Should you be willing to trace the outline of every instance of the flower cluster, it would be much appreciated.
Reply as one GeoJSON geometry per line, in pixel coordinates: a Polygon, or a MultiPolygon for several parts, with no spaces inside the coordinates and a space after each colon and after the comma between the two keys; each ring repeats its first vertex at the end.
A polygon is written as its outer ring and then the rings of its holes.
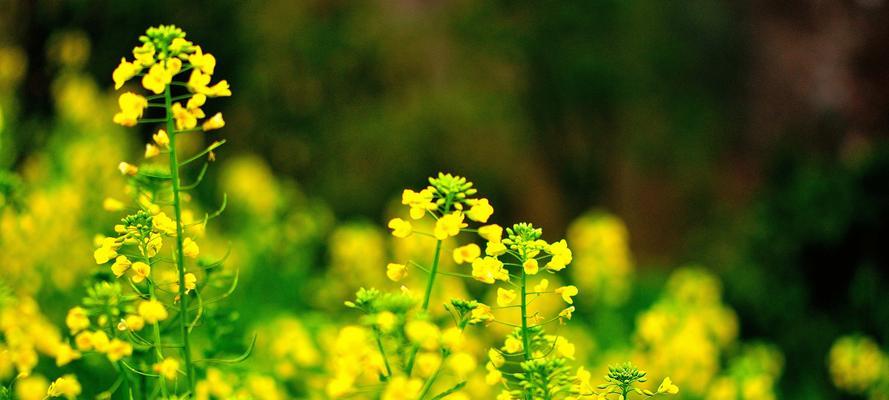
{"type": "Polygon", "coordinates": [[[844,391],[855,394],[866,394],[872,399],[883,399],[889,396],[889,357],[874,340],[868,337],[859,335],[849,335],[838,338],[831,347],[828,356],[828,367],[833,384],[844,391]]]}
{"type": "MultiPolygon", "coordinates": [[[[190,336],[205,316],[204,300],[210,287],[222,288],[222,294],[207,301],[216,302],[229,295],[238,281],[220,272],[222,261],[210,262],[198,259],[202,251],[196,239],[203,235],[207,221],[219,215],[223,208],[198,220],[185,206],[189,196],[185,192],[198,186],[220,142],[215,142],[203,151],[183,161],[178,160],[176,137],[194,131],[220,129],[224,124],[220,113],[206,120],[201,129],[195,129],[198,119],[205,117],[201,108],[209,97],[230,96],[227,81],[207,86],[216,64],[215,58],[184,38],[186,34],[172,25],[149,29],[140,39],[141,45],[133,50],[134,61],[123,59],[112,75],[118,90],[131,78],[141,75],[143,87],[154,94],[147,97],[127,91],[119,97],[120,111],[112,119],[122,126],[132,126],[137,123],[164,123],[165,127],[152,134],[152,142],[146,145],[145,158],[153,158],[165,152],[170,157],[166,165],[134,165],[123,161],[119,166],[120,173],[130,178],[127,193],[131,202],[108,197],[102,205],[107,211],[125,214],[113,228],[113,234],[97,238],[93,259],[101,267],[100,278],[89,290],[81,305],[70,308],[65,321],[76,346],[69,356],[73,359],[92,353],[101,354],[120,371],[120,379],[105,393],[109,395],[123,387],[127,392],[159,393],[166,398],[181,392],[197,394],[196,375],[190,336]],[[208,157],[195,182],[185,185],[180,176],[186,164],[208,157]],[[150,106],[164,110],[162,118],[150,118],[144,115],[150,106]],[[189,83],[177,82],[175,76],[191,70],[189,83]],[[153,377],[150,384],[137,384],[134,376],[153,377]],[[174,95],[173,89],[182,86],[187,93],[174,95]],[[172,340],[181,345],[171,347],[164,344],[172,340]],[[164,103],[150,103],[161,98],[164,103]],[[178,100],[188,101],[184,107],[178,100]]],[[[64,382],[53,385],[56,389],[68,387],[64,382]]]]}

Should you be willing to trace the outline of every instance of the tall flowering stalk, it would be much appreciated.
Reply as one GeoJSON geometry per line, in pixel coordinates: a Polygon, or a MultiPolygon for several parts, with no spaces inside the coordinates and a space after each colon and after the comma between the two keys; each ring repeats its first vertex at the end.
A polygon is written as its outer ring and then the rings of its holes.
{"type": "Polygon", "coordinates": [[[111,266],[102,274],[111,278],[95,283],[81,305],[70,310],[66,322],[75,341],[77,354],[92,352],[104,354],[119,370],[119,379],[106,391],[108,395],[123,387],[132,398],[171,397],[180,392],[196,396],[196,364],[213,360],[194,360],[192,332],[203,316],[205,302],[215,302],[231,294],[238,282],[220,271],[222,261],[193,263],[201,253],[196,238],[202,235],[208,220],[219,215],[225,206],[198,219],[186,208],[184,192],[198,187],[215,152],[225,141],[215,141],[203,150],[181,161],[177,156],[177,139],[179,135],[220,129],[225,124],[220,112],[207,119],[202,109],[208,98],[231,96],[226,80],[210,85],[216,62],[215,57],[186,39],[183,31],[173,25],[149,28],[133,52],[134,60],[122,59],[112,76],[117,90],[132,78],[141,77],[141,86],[151,94],[144,96],[128,90],[119,96],[120,111],[114,115],[113,121],[128,128],[139,124],[162,124],[145,148],[146,163],[139,166],[125,162],[119,163],[120,172],[130,177],[128,193],[133,199],[133,206],[116,199],[107,198],[103,206],[110,211],[124,211],[128,213],[114,229],[114,235],[101,239],[94,253],[96,264],[111,266]],[[186,165],[203,159],[205,163],[192,183],[183,185],[181,172],[186,165]],[[217,297],[205,300],[202,294],[210,287],[231,286],[217,297]],[[163,154],[168,155],[166,162],[157,163],[152,160],[163,154]],[[187,82],[176,79],[188,73],[187,82]],[[153,383],[144,380],[151,376],[153,383]]]}

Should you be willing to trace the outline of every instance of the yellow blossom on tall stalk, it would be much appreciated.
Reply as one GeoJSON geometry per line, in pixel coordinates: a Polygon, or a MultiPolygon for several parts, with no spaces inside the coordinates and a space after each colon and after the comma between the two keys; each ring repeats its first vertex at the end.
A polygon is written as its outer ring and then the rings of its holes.
{"type": "MultiPolygon", "coordinates": [[[[155,125],[152,141],[145,146],[145,159],[168,156],[167,166],[121,162],[118,169],[130,179],[133,206],[116,199],[106,200],[104,209],[114,212],[129,211],[113,229],[113,235],[101,239],[93,254],[95,262],[105,268],[112,281],[99,282],[90,287],[82,305],[69,310],[66,322],[77,349],[60,346],[56,356],[61,365],[90,352],[102,353],[119,370],[120,378],[105,395],[119,390],[137,398],[168,398],[197,393],[196,370],[191,337],[205,315],[200,291],[211,287],[224,288],[219,300],[231,294],[238,280],[227,274],[208,272],[220,270],[221,262],[190,261],[201,257],[200,247],[196,240],[207,221],[219,215],[225,206],[197,221],[185,207],[186,192],[198,186],[215,151],[224,141],[215,141],[203,150],[183,160],[176,149],[179,136],[222,128],[225,124],[221,112],[206,119],[207,97],[231,96],[228,83],[223,80],[210,86],[217,59],[186,39],[183,31],[173,25],[148,28],[132,52],[133,60],[124,58],[112,74],[115,89],[122,89],[130,80],[141,77],[136,84],[118,98],[119,111],[112,120],[121,126],[155,125]],[[203,160],[204,166],[192,182],[185,184],[182,176],[189,164],[203,160]],[[199,86],[182,78],[188,72],[200,74],[199,86]]],[[[51,386],[49,396],[78,396],[76,381],[63,376],[51,386]]]]}

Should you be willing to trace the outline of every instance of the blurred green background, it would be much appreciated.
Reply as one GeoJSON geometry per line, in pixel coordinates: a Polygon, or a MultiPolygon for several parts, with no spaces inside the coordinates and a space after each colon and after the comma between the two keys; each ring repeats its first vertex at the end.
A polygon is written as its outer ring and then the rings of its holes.
{"type": "MultiPolygon", "coordinates": [[[[403,188],[423,185],[421,178],[442,170],[468,176],[489,195],[503,221],[532,220],[549,232],[564,232],[572,219],[592,208],[608,210],[626,221],[638,269],[661,278],[674,266],[690,263],[706,265],[722,278],[727,302],[739,313],[741,337],[768,340],[783,349],[786,365],[780,388],[784,398],[843,398],[829,383],[824,357],[836,336],[858,332],[889,344],[889,187],[889,51],[889,5],[880,0],[836,1],[497,1],[139,1],[0,1],[0,47],[21,48],[27,61],[0,123],[0,169],[19,170],[31,154],[53,143],[49,122],[56,112],[51,82],[57,72],[46,46],[60,32],[83,32],[91,50],[83,69],[110,93],[111,72],[146,26],[173,22],[218,57],[217,75],[228,78],[236,95],[220,103],[227,120],[225,157],[248,153],[261,155],[277,176],[293,178],[303,192],[324,200],[337,217],[383,221],[390,201],[403,188]]],[[[15,68],[0,63],[0,77],[15,68]]]]}

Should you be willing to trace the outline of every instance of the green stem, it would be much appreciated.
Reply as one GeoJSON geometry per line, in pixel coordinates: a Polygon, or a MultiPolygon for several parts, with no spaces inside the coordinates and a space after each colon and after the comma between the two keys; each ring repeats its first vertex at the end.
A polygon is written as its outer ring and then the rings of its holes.
{"type": "Polygon", "coordinates": [[[417,398],[419,400],[423,400],[433,385],[440,373],[448,356],[447,354],[443,354],[442,360],[438,367],[435,371],[428,379],[424,384],[417,398]]]}
{"type": "MultiPolygon", "coordinates": [[[[527,314],[527,275],[522,267],[521,274],[521,333],[523,342],[524,360],[527,361],[531,359],[531,355],[530,342],[528,333],[527,314]]],[[[530,394],[526,392],[523,396],[527,399],[530,399],[530,394]]]]}
{"type": "MultiPolygon", "coordinates": [[[[171,178],[173,193],[173,203],[177,233],[176,240],[176,262],[179,278],[179,291],[180,313],[179,319],[182,339],[187,386],[190,393],[194,396],[194,371],[192,363],[188,326],[188,298],[185,292],[185,275],[183,241],[183,234],[181,211],[179,168],[176,151],[176,134],[169,134],[169,158],[171,178]]],[[[166,85],[164,96],[166,109],[166,123],[168,132],[174,132],[172,109],[172,102],[170,85],[166,85]]]]}
{"type": "MultiPolygon", "coordinates": [[[[424,313],[428,311],[431,296],[436,276],[438,272],[441,250],[442,244],[442,240],[437,240],[432,263],[431,269],[429,272],[422,307],[424,313]]],[[[416,356],[419,350],[419,347],[415,345],[412,351],[405,369],[407,375],[410,377],[416,356]]],[[[442,216],[448,213],[451,205],[451,199],[449,196],[445,202],[442,216]]]]}
{"type": "Polygon", "coordinates": [[[385,351],[382,343],[380,331],[374,327],[375,336],[379,351],[383,359],[387,374],[387,379],[392,376],[390,365],[385,351]]]}

